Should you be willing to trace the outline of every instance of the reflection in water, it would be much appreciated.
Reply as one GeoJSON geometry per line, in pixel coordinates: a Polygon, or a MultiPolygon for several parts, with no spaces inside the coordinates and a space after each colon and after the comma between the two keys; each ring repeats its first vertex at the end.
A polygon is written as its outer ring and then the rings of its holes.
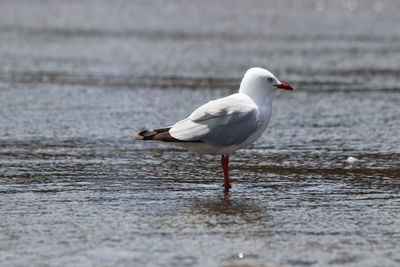
{"type": "Polygon", "coordinates": [[[229,191],[224,190],[223,193],[224,195],[222,199],[223,200],[222,203],[226,204],[224,205],[229,205],[230,203],[230,196],[229,191]]]}
{"type": "Polygon", "coordinates": [[[214,200],[208,199],[194,200],[193,208],[197,214],[198,213],[212,215],[226,215],[234,217],[251,217],[255,214],[260,214],[262,213],[261,209],[257,205],[257,204],[245,199],[239,199],[236,197],[233,199],[229,198],[231,193],[221,190],[221,196],[214,200]]]}

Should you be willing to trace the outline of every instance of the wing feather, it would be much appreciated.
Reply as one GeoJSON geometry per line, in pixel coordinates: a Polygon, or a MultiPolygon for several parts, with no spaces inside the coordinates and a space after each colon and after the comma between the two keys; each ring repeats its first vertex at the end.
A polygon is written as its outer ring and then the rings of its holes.
{"type": "Polygon", "coordinates": [[[224,146],[238,144],[247,139],[257,128],[259,122],[258,117],[258,108],[251,100],[237,94],[227,97],[211,101],[201,106],[197,109],[187,118],[177,123],[171,127],[170,132],[171,136],[180,140],[187,141],[201,141],[217,145],[224,146]]]}

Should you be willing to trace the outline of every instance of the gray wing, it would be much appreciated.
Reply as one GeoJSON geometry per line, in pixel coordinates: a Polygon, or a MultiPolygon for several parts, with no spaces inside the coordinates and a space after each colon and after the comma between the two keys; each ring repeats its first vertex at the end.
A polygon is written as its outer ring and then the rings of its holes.
{"type": "Polygon", "coordinates": [[[208,102],[194,111],[189,117],[179,122],[172,126],[169,132],[174,138],[184,141],[201,141],[220,146],[225,146],[239,144],[246,140],[251,134],[257,130],[258,126],[258,107],[246,97],[235,94],[231,96],[208,102]]]}

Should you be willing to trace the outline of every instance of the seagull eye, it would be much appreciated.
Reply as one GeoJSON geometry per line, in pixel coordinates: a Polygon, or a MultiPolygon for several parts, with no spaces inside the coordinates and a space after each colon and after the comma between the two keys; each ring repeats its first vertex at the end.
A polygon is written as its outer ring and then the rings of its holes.
{"type": "Polygon", "coordinates": [[[273,80],[270,76],[267,80],[269,81],[267,82],[271,82],[269,83],[273,82],[273,80]]]}

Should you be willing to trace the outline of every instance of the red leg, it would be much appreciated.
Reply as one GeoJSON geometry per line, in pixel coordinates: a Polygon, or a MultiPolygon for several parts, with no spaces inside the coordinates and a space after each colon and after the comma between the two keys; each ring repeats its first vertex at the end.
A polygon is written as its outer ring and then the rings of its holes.
{"type": "Polygon", "coordinates": [[[223,186],[225,187],[225,191],[229,191],[229,190],[231,187],[229,180],[229,167],[228,169],[229,161],[229,155],[222,155],[221,158],[221,163],[224,173],[224,182],[223,186]]]}

